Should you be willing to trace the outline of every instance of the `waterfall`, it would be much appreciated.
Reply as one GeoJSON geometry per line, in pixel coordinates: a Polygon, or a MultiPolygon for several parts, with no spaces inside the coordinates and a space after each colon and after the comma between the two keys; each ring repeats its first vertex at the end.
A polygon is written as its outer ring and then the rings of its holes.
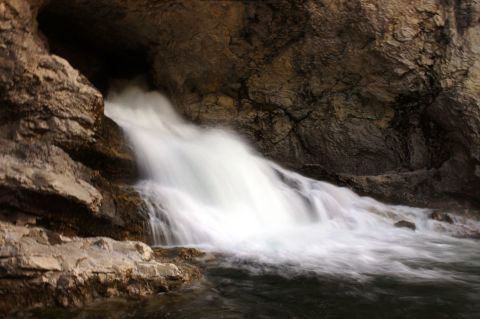
{"type": "Polygon", "coordinates": [[[110,93],[104,111],[124,129],[133,147],[144,178],[137,186],[147,205],[154,245],[182,245],[195,246],[233,254],[236,260],[252,260],[265,265],[290,265],[292,269],[332,274],[339,273],[359,276],[374,273],[398,274],[429,278],[433,276],[456,277],[451,273],[446,274],[445,266],[466,257],[480,265],[477,241],[457,238],[452,236],[479,227],[478,222],[464,219],[452,225],[429,219],[430,210],[382,204],[371,198],[359,196],[350,190],[308,178],[287,170],[261,157],[237,135],[227,130],[197,127],[185,121],[175,113],[168,100],[157,92],[148,92],[136,86],[110,93]],[[394,223],[401,220],[413,222],[417,227],[416,231],[393,227],[394,223]]]}

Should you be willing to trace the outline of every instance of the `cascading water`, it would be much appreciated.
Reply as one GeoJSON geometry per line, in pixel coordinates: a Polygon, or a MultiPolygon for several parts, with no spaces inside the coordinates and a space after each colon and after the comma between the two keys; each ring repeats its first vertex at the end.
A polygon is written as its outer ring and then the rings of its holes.
{"type": "Polygon", "coordinates": [[[224,130],[198,128],[184,121],[175,113],[167,100],[157,92],[146,92],[138,87],[132,86],[122,91],[111,93],[106,104],[106,114],[122,126],[131,141],[144,174],[144,180],[137,185],[148,206],[154,243],[158,245],[191,245],[228,253],[236,257],[232,260],[253,260],[258,264],[274,267],[281,265],[292,271],[304,271],[325,274],[339,274],[361,277],[379,273],[405,277],[426,278],[440,277],[453,280],[477,280],[462,273],[462,261],[468,260],[468,267],[480,267],[479,241],[458,238],[451,236],[480,229],[478,222],[457,218],[453,225],[428,219],[429,210],[386,205],[366,197],[361,197],[347,189],[307,178],[284,169],[262,158],[235,134],[224,130]],[[394,222],[406,220],[416,223],[417,231],[393,227],[394,222]],[[448,268],[455,263],[456,269],[448,268]]]}

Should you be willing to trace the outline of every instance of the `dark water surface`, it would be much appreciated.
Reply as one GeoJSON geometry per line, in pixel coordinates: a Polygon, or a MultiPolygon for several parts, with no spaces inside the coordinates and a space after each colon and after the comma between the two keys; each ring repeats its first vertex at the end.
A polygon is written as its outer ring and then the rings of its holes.
{"type": "MultiPolygon", "coordinates": [[[[26,315],[27,318],[56,319],[114,319],[195,318],[347,318],[378,319],[395,318],[480,318],[480,285],[476,282],[431,280],[404,280],[390,277],[374,276],[367,280],[358,280],[341,277],[320,277],[316,275],[300,275],[289,277],[281,275],[281,268],[274,272],[253,273],[242,268],[234,268],[216,263],[206,267],[204,280],[192,286],[170,293],[163,294],[140,300],[131,300],[119,299],[97,302],[81,309],[51,309],[26,315]]],[[[480,269],[470,269],[472,278],[480,278],[480,269]]]]}

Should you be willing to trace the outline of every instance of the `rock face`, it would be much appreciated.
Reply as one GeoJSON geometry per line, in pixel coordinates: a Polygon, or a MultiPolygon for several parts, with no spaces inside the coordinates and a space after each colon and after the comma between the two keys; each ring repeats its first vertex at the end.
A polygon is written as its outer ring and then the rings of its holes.
{"type": "Polygon", "coordinates": [[[118,52],[145,52],[154,84],[172,98],[187,117],[199,123],[233,127],[254,143],[261,152],[289,167],[319,178],[350,186],[363,193],[396,202],[426,206],[477,207],[480,194],[480,122],[479,89],[480,65],[477,58],[480,49],[479,4],[475,1],[426,0],[414,2],[405,0],[387,1],[374,0],[232,1],[116,1],[52,0],[45,10],[47,18],[66,23],[91,44],[118,52]]]}
{"type": "Polygon", "coordinates": [[[7,223],[0,222],[0,314],[22,309],[26,306],[42,306],[52,304],[67,306],[73,305],[78,306],[97,297],[125,296],[140,296],[168,290],[190,280],[197,274],[195,268],[157,261],[151,248],[143,243],[131,241],[120,242],[104,237],[83,238],[62,236],[42,228],[17,226],[7,223]]]}
{"type": "Polygon", "coordinates": [[[50,54],[45,40],[37,31],[36,16],[42,1],[4,0],[0,2],[0,214],[4,219],[17,214],[28,214],[38,219],[38,223],[53,229],[80,235],[102,235],[117,238],[145,239],[144,219],[140,213],[142,201],[129,184],[135,177],[135,164],[120,129],[103,115],[103,98],[98,90],[63,58],[50,54]]]}

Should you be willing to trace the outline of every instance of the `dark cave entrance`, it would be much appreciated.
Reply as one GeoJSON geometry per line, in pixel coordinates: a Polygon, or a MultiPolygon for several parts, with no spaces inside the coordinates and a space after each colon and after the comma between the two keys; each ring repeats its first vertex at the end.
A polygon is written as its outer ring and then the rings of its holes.
{"type": "MultiPolygon", "coordinates": [[[[141,82],[151,89],[154,88],[149,76],[149,62],[146,48],[139,46],[126,47],[123,43],[112,44],[116,39],[112,32],[112,42],[104,42],[101,35],[88,26],[93,22],[82,19],[82,16],[73,17],[66,13],[55,11],[47,5],[37,16],[38,28],[51,53],[63,58],[89,80],[92,85],[105,97],[114,83],[119,80],[131,81],[132,79],[141,78],[141,82]]],[[[121,184],[131,185],[138,180],[139,175],[138,168],[121,128],[111,119],[106,116],[102,116],[97,128],[95,145],[77,149],[68,149],[67,151],[70,157],[92,169],[100,171],[102,176],[109,181],[121,184]]]]}
{"type": "Polygon", "coordinates": [[[114,46],[105,43],[96,35],[94,31],[89,31],[88,24],[50,10],[48,6],[39,13],[37,18],[40,32],[46,37],[50,52],[66,59],[71,65],[82,73],[104,96],[108,91],[112,81],[118,79],[130,79],[142,76],[148,78],[148,73],[149,66],[146,51],[145,49],[132,49],[118,46],[114,46]]]}

